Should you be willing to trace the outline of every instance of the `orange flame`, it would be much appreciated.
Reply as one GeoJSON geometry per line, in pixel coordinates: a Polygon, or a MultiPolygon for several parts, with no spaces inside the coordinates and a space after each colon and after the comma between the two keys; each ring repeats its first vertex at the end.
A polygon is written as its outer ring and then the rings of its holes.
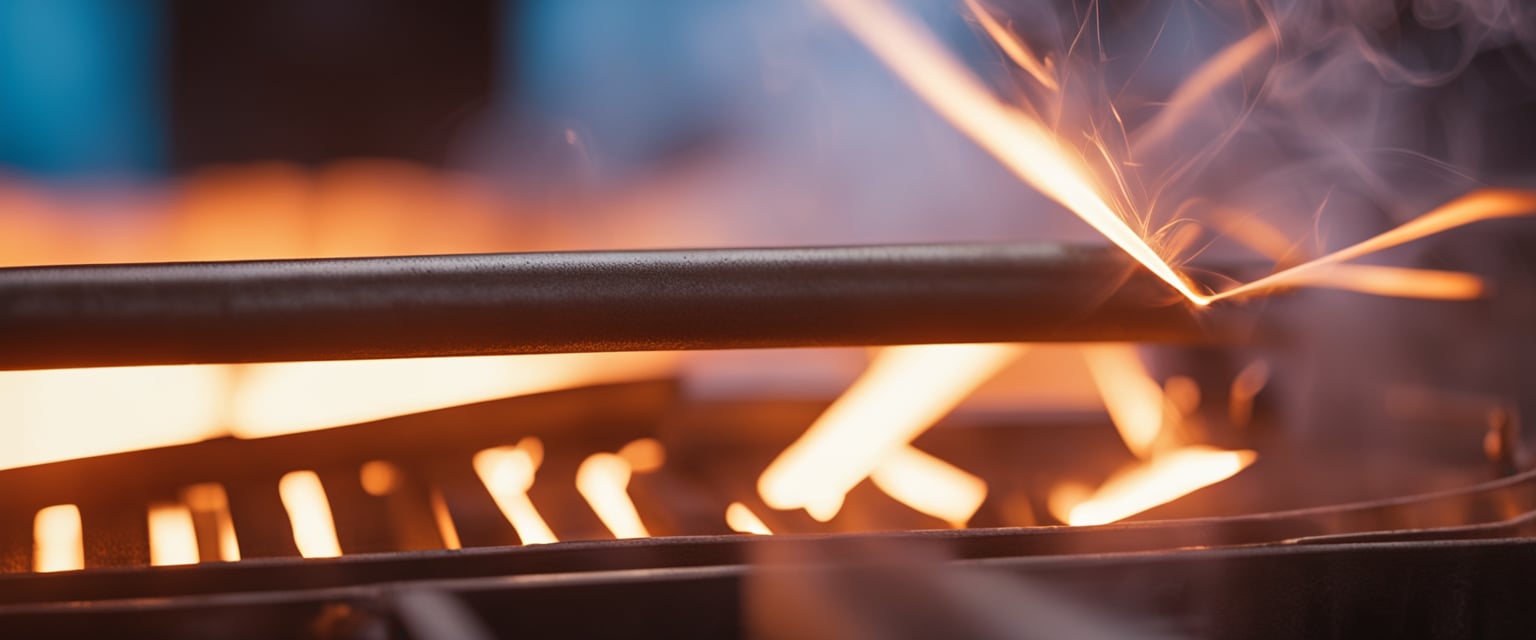
{"type": "Polygon", "coordinates": [[[954,528],[964,528],[985,500],[988,487],[983,480],[945,461],[907,445],[883,460],[870,477],[875,486],[897,500],[919,512],[944,520],[954,528]]]}
{"type": "MultiPolygon", "coordinates": [[[[529,499],[527,492],[532,486],[543,457],[542,441],[529,436],[521,440],[516,446],[491,448],[477,453],[472,460],[472,466],[499,508],[511,524],[524,544],[541,544],[557,542],[557,538],[529,499]]],[[[447,528],[442,527],[443,518],[438,518],[446,539],[451,528],[451,519],[447,528]]],[[[458,539],[455,531],[451,537],[458,539]]]]}
{"type": "Polygon", "coordinates": [[[1020,355],[1023,347],[1015,345],[989,344],[985,345],[927,345],[886,348],[879,353],[862,376],[818,418],[812,426],[773,461],[759,478],[758,490],[767,505],[775,509],[814,508],[823,513],[832,505],[840,505],[843,495],[946,414],[978,386],[1020,355]]]}
{"type": "Polygon", "coordinates": [[[80,511],[76,505],[66,504],[47,507],[37,513],[34,520],[34,572],[51,572],[84,569],[84,552],[80,511]]]}
{"type": "Polygon", "coordinates": [[[150,564],[155,566],[193,564],[200,561],[195,531],[192,511],[187,505],[176,503],[151,504],[148,514],[148,524],[150,543],[150,564]]]}
{"type": "Polygon", "coordinates": [[[727,508],[725,516],[728,525],[733,531],[757,535],[772,535],[772,532],[764,522],[743,503],[733,501],[727,508]]]}
{"type": "Polygon", "coordinates": [[[1256,455],[1251,451],[1229,451],[1200,446],[1188,446],[1117,472],[1089,497],[1083,501],[1062,500],[1053,495],[1050,503],[1056,510],[1067,504],[1073,504],[1066,513],[1054,513],[1059,519],[1072,525],[1097,525],[1117,521],[1171,501],[1235,475],[1254,461],[1256,455]]]}
{"type": "Polygon", "coordinates": [[[603,523],[617,539],[650,537],[627,491],[633,470],[626,458],[610,453],[598,453],[590,456],[579,466],[576,477],[577,488],[603,523]]]}
{"type": "Polygon", "coordinates": [[[1111,419],[1128,449],[1139,458],[1150,457],[1155,442],[1162,431],[1167,417],[1165,394],[1146,370],[1133,345],[1106,344],[1082,347],[1082,352],[1111,419]]]}
{"type": "Polygon", "coordinates": [[[295,541],[301,556],[308,558],[341,556],[341,552],[329,503],[318,475],[312,471],[295,471],[284,475],[279,481],[279,493],[290,520],[295,541]]]}

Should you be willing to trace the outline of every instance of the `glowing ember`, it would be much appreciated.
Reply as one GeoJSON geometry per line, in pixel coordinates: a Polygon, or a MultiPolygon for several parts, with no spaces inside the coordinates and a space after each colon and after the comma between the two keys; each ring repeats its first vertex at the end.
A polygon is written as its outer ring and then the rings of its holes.
{"type": "Polygon", "coordinates": [[[34,522],[34,572],[51,572],[84,569],[84,553],[80,512],[77,506],[68,504],[46,507],[37,513],[34,522]]]}
{"type": "Polygon", "coordinates": [[[150,544],[150,564],[156,566],[171,565],[194,564],[200,560],[195,531],[192,510],[185,505],[174,503],[151,504],[148,513],[148,524],[150,544]]]}
{"type": "MultiPolygon", "coordinates": [[[[1057,517],[1072,525],[1096,525],[1117,521],[1179,498],[1197,490],[1233,476],[1253,462],[1255,455],[1252,451],[1227,451],[1201,446],[1188,446],[1117,472],[1088,498],[1071,506],[1067,513],[1056,513],[1057,517]]],[[[1052,499],[1051,505],[1064,505],[1073,501],[1052,499]]]]}
{"type": "Polygon", "coordinates": [[[900,449],[883,460],[870,476],[876,486],[892,497],[917,511],[943,520],[955,528],[963,528],[983,503],[987,494],[987,485],[983,480],[944,461],[910,446],[900,449]]]}
{"type": "Polygon", "coordinates": [[[279,493],[290,520],[296,545],[301,556],[308,558],[341,556],[341,552],[329,503],[318,475],[312,471],[295,471],[284,475],[279,481],[279,493]]]}
{"type": "Polygon", "coordinates": [[[725,515],[727,524],[735,532],[759,535],[772,535],[772,531],[746,505],[739,502],[732,502],[727,508],[725,515]]]}
{"type": "Polygon", "coordinates": [[[634,505],[626,492],[633,470],[625,458],[609,453],[598,453],[590,456],[579,466],[576,477],[577,488],[604,524],[616,538],[642,538],[650,535],[642,523],[634,505]]]}
{"type": "Polygon", "coordinates": [[[778,510],[816,506],[822,509],[841,500],[850,489],[872,473],[881,462],[896,453],[960,403],[970,392],[1019,356],[1024,348],[1016,345],[989,344],[985,345],[932,345],[896,347],[880,351],[866,372],[761,474],[757,488],[767,505],[778,510]]]}
{"type": "Polygon", "coordinates": [[[1133,454],[1140,458],[1148,458],[1168,416],[1164,392],[1146,370],[1133,345],[1095,345],[1082,347],[1082,352],[1108,412],[1123,441],[1133,454]]]}
{"type": "Polygon", "coordinates": [[[620,449],[617,455],[625,460],[636,473],[646,473],[660,468],[665,462],[666,458],[665,449],[659,441],[653,438],[640,438],[629,443],[620,449]]]}
{"type": "MultiPolygon", "coordinates": [[[[534,482],[536,472],[542,461],[543,449],[541,440],[526,437],[514,447],[499,447],[482,451],[473,456],[472,464],[477,474],[499,508],[514,528],[524,544],[541,544],[557,542],[556,537],[533,505],[527,494],[534,482]]],[[[446,521],[451,528],[451,520],[439,516],[439,529],[447,529],[442,525],[446,521]]],[[[455,531],[452,538],[458,539],[455,531]]]]}

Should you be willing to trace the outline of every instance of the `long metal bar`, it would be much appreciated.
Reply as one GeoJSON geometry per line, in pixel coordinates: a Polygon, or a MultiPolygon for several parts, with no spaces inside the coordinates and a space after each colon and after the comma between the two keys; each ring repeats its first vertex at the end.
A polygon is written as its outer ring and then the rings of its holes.
{"type": "Polygon", "coordinates": [[[0,369],[568,352],[830,346],[1007,341],[1103,341],[1196,342],[1229,338],[1233,328],[1208,310],[1193,310],[1156,279],[1115,250],[1044,245],[997,244],[499,254],[310,260],[0,268],[0,369]]]}

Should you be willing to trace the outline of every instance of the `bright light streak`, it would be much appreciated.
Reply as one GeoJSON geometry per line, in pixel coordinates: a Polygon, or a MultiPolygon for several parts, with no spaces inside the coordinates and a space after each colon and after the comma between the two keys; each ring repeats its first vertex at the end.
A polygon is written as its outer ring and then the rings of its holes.
{"type": "Polygon", "coordinates": [[[148,512],[148,523],[150,546],[150,564],[156,566],[196,564],[200,559],[192,512],[188,506],[178,503],[159,503],[150,506],[148,512]]]}
{"type": "Polygon", "coordinates": [[[472,464],[477,474],[499,508],[514,528],[523,544],[544,544],[558,541],[527,495],[527,491],[533,486],[537,470],[542,460],[542,442],[532,437],[521,440],[516,447],[499,447],[480,451],[473,457],[472,464]]]}
{"type": "Polygon", "coordinates": [[[36,572],[52,572],[84,569],[84,552],[80,511],[75,504],[47,506],[36,514],[34,522],[34,546],[33,565],[36,572]]]}
{"type": "Polygon", "coordinates": [[[635,507],[627,492],[627,488],[633,471],[625,458],[609,453],[598,453],[590,456],[579,466],[576,477],[576,487],[603,523],[617,539],[650,537],[635,507]]]}
{"type": "Polygon", "coordinates": [[[820,416],[810,428],[775,459],[759,477],[758,490],[767,505],[776,509],[791,509],[840,503],[843,495],[872,473],[882,461],[908,444],[956,406],[976,388],[1023,353],[1023,346],[999,344],[975,345],[929,345],[894,347],[882,350],[859,379],[820,416]]]}
{"type": "Polygon", "coordinates": [[[917,511],[943,520],[955,528],[964,528],[985,500],[988,487],[983,480],[945,461],[910,446],[900,449],[883,460],[870,476],[875,485],[890,496],[917,511]]]}
{"type": "MultiPolygon", "coordinates": [[[[453,550],[462,548],[462,543],[445,501],[440,491],[434,488],[429,495],[429,501],[434,520],[445,549],[453,550]]],[[[499,501],[497,507],[501,509],[499,501]]]]}
{"type": "Polygon", "coordinates": [[[1203,446],[1187,446],[1117,472],[1085,500],[1071,507],[1066,521],[1072,525],[1099,525],[1117,521],[1179,498],[1202,488],[1229,478],[1248,466],[1255,458],[1253,451],[1226,451],[1203,446]]]}
{"type": "Polygon", "coordinates": [[[732,502],[727,508],[725,515],[726,522],[731,529],[737,532],[758,535],[772,535],[772,531],[745,504],[738,502],[732,502]]]}
{"type": "Polygon", "coordinates": [[[306,558],[335,557],[340,556],[341,552],[330,507],[321,482],[317,474],[312,471],[295,471],[284,475],[279,482],[280,498],[288,514],[296,544],[301,556],[306,558]]]}
{"type": "Polygon", "coordinates": [[[229,366],[158,366],[123,368],[98,368],[0,372],[0,469],[152,447],[193,442],[222,434],[219,423],[229,383],[229,366]]]}
{"type": "Polygon", "coordinates": [[[1046,61],[1035,55],[1024,43],[1005,28],[976,0],[965,0],[966,7],[976,18],[987,34],[1014,63],[1044,87],[1053,92],[1059,91],[1059,86],[1046,61]]]}
{"type": "Polygon", "coordinates": [[[640,379],[660,375],[670,370],[675,357],[665,353],[623,353],[556,354],[257,364],[242,367],[233,401],[231,432],[240,437],[257,437],[339,426],[470,403],[587,385],[640,379]]]}
{"type": "Polygon", "coordinates": [[[1209,299],[1192,288],[1103,197],[1084,158],[1060,144],[1053,133],[1034,117],[996,99],[982,82],[944,49],[927,31],[890,6],[885,0],[822,0],[824,4],[897,75],[955,127],[985,149],[1032,187],[1066,207],[1152,272],[1197,305],[1208,305],[1209,299]]]}
{"type": "Polygon", "coordinates": [[[1170,418],[1164,392],[1148,372],[1137,353],[1134,345],[1106,344],[1083,346],[1082,352],[1111,419],[1127,447],[1136,457],[1145,459],[1151,456],[1155,444],[1166,420],[1170,418]]]}
{"type": "Polygon", "coordinates": [[[1341,250],[1211,296],[1211,301],[1252,294],[1302,283],[1335,265],[1458,227],[1485,220],[1526,216],[1536,211],[1536,194],[1511,190],[1485,189],[1465,195],[1387,232],[1341,250]]]}
{"type": "Polygon", "coordinates": [[[1275,34],[1267,25],[1227,47],[1200,66],[1176,89],[1163,109],[1138,131],[1134,143],[1137,150],[1158,144],[1180,128],[1195,113],[1200,102],[1210,97],[1220,87],[1230,81],[1266,52],[1272,51],[1276,43],[1275,34]]]}

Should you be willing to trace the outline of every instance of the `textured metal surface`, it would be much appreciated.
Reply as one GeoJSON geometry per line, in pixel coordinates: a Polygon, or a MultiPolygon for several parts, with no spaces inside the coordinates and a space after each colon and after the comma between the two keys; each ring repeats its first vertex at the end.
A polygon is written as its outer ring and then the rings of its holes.
{"type": "Polygon", "coordinates": [[[911,245],[870,247],[510,254],[277,261],[12,268],[0,270],[0,369],[564,352],[793,347],[997,341],[1087,341],[1198,342],[1230,336],[1238,329],[1218,310],[1195,312],[1162,283],[1117,251],[1044,245],[911,245]]]}

